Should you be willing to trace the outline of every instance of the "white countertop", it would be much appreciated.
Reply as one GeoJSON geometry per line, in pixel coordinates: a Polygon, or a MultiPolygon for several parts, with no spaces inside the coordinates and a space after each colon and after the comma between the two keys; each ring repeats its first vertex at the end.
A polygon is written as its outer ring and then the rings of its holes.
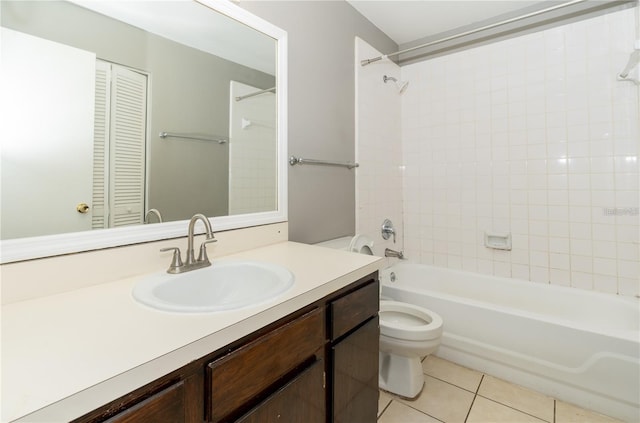
{"type": "Polygon", "coordinates": [[[55,295],[2,306],[2,390],[1,421],[65,421],[77,417],[226,345],[378,269],[383,263],[381,258],[291,242],[283,242],[212,260],[216,261],[237,260],[257,260],[281,265],[289,269],[295,276],[294,286],[280,297],[259,306],[230,311],[205,314],[183,314],[155,311],[132,300],[131,289],[142,277],[130,278],[55,295]]]}

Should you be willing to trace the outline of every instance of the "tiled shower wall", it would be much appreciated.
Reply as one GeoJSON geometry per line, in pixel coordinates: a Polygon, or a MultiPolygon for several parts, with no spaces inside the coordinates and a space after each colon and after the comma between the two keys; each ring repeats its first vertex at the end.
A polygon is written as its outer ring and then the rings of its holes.
{"type": "Polygon", "coordinates": [[[232,80],[230,84],[229,163],[229,215],[277,210],[277,173],[275,156],[277,156],[276,133],[276,95],[270,92],[236,101],[236,97],[258,92],[262,89],[232,80]]]}
{"type": "Polygon", "coordinates": [[[400,67],[391,61],[379,61],[367,66],[360,66],[360,60],[378,56],[382,54],[358,37],[355,41],[356,73],[356,160],[360,165],[356,170],[356,233],[367,235],[374,243],[374,255],[383,256],[385,248],[402,251],[403,219],[402,180],[401,168],[402,162],[401,129],[401,95],[393,82],[383,83],[383,76],[386,75],[400,80],[400,67]],[[396,242],[391,238],[385,241],[380,234],[383,221],[388,218],[393,222],[396,232],[396,242]]]}
{"type": "Polygon", "coordinates": [[[405,170],[404,191],[405,251],[416,261],[439,266],[632,296],[639,294],[639,124],[638,87],[632,83],[616,81],[616,75],[624,68],[636,38],[635,8],[629,9],[402,67],[402,77],[412,84],[402,98],[402,139],[405,170]],[[484,231],[511,232],[513,245],[511,251],[492,250],[483,245],[484,231]]]}

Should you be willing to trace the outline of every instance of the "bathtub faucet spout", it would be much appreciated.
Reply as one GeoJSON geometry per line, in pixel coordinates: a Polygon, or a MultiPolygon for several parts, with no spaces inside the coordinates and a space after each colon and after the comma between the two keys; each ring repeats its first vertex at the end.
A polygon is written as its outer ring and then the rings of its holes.
{"type": "Polygon", "coordinates": [[[385,257],[394,257],[403,260],[405,259],[404,255],[402,251],[397,251],[387,248],[386,248],[384,253],[385,255],[385,257]]]}

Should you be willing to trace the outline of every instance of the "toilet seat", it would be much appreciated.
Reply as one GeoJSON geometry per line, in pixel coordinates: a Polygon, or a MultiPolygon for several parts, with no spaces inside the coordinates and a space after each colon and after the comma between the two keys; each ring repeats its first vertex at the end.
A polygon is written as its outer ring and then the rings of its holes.
{"type": "Polygon", "coordinates": [[[349,251],[369,255],[374,255],[372,250],[373,246],[373,241],[365,235],[356,234],[351,240],[349,247],[349,251]]]}
{"type": "Polygon", "coordinates": [[[411,304],[394,301],[380,300],[380,329],[382,335],[403,340],[414,341],[421,341],[439,338],[442,334],[442,330],[443,322],[441,317],[436,313],[421,307],[411,304]]]}

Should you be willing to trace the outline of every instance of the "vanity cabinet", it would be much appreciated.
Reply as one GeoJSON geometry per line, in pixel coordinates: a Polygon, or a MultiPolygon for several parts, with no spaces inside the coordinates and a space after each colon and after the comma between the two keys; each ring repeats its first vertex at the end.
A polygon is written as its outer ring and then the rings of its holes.
{"type": "Polygon", "coordinates": [[[225,422],[260,423],[290,422],[321,423],[333,422],[356,423],[376,422],[378,400],[378,353],[379,331],[378,322],[379,288],[377,271],[227,346],[185,366],[74,421],[77,422],[114,422],[123,423],[156,422],[212,423],[225,422]]]}
{"type": "Polygon", "coordinates": [[[377,417],[377,406],[370,406],[378,401],[378,379],[379,333],[378,313],[379,303],[379,285],[373,279],[370,283],[330,303],[329,308],[331,315],[331,341],[330,354],[332,365],[332,380],[331,405],[332,421],[336,423],[375,422],[377,417]]]}

